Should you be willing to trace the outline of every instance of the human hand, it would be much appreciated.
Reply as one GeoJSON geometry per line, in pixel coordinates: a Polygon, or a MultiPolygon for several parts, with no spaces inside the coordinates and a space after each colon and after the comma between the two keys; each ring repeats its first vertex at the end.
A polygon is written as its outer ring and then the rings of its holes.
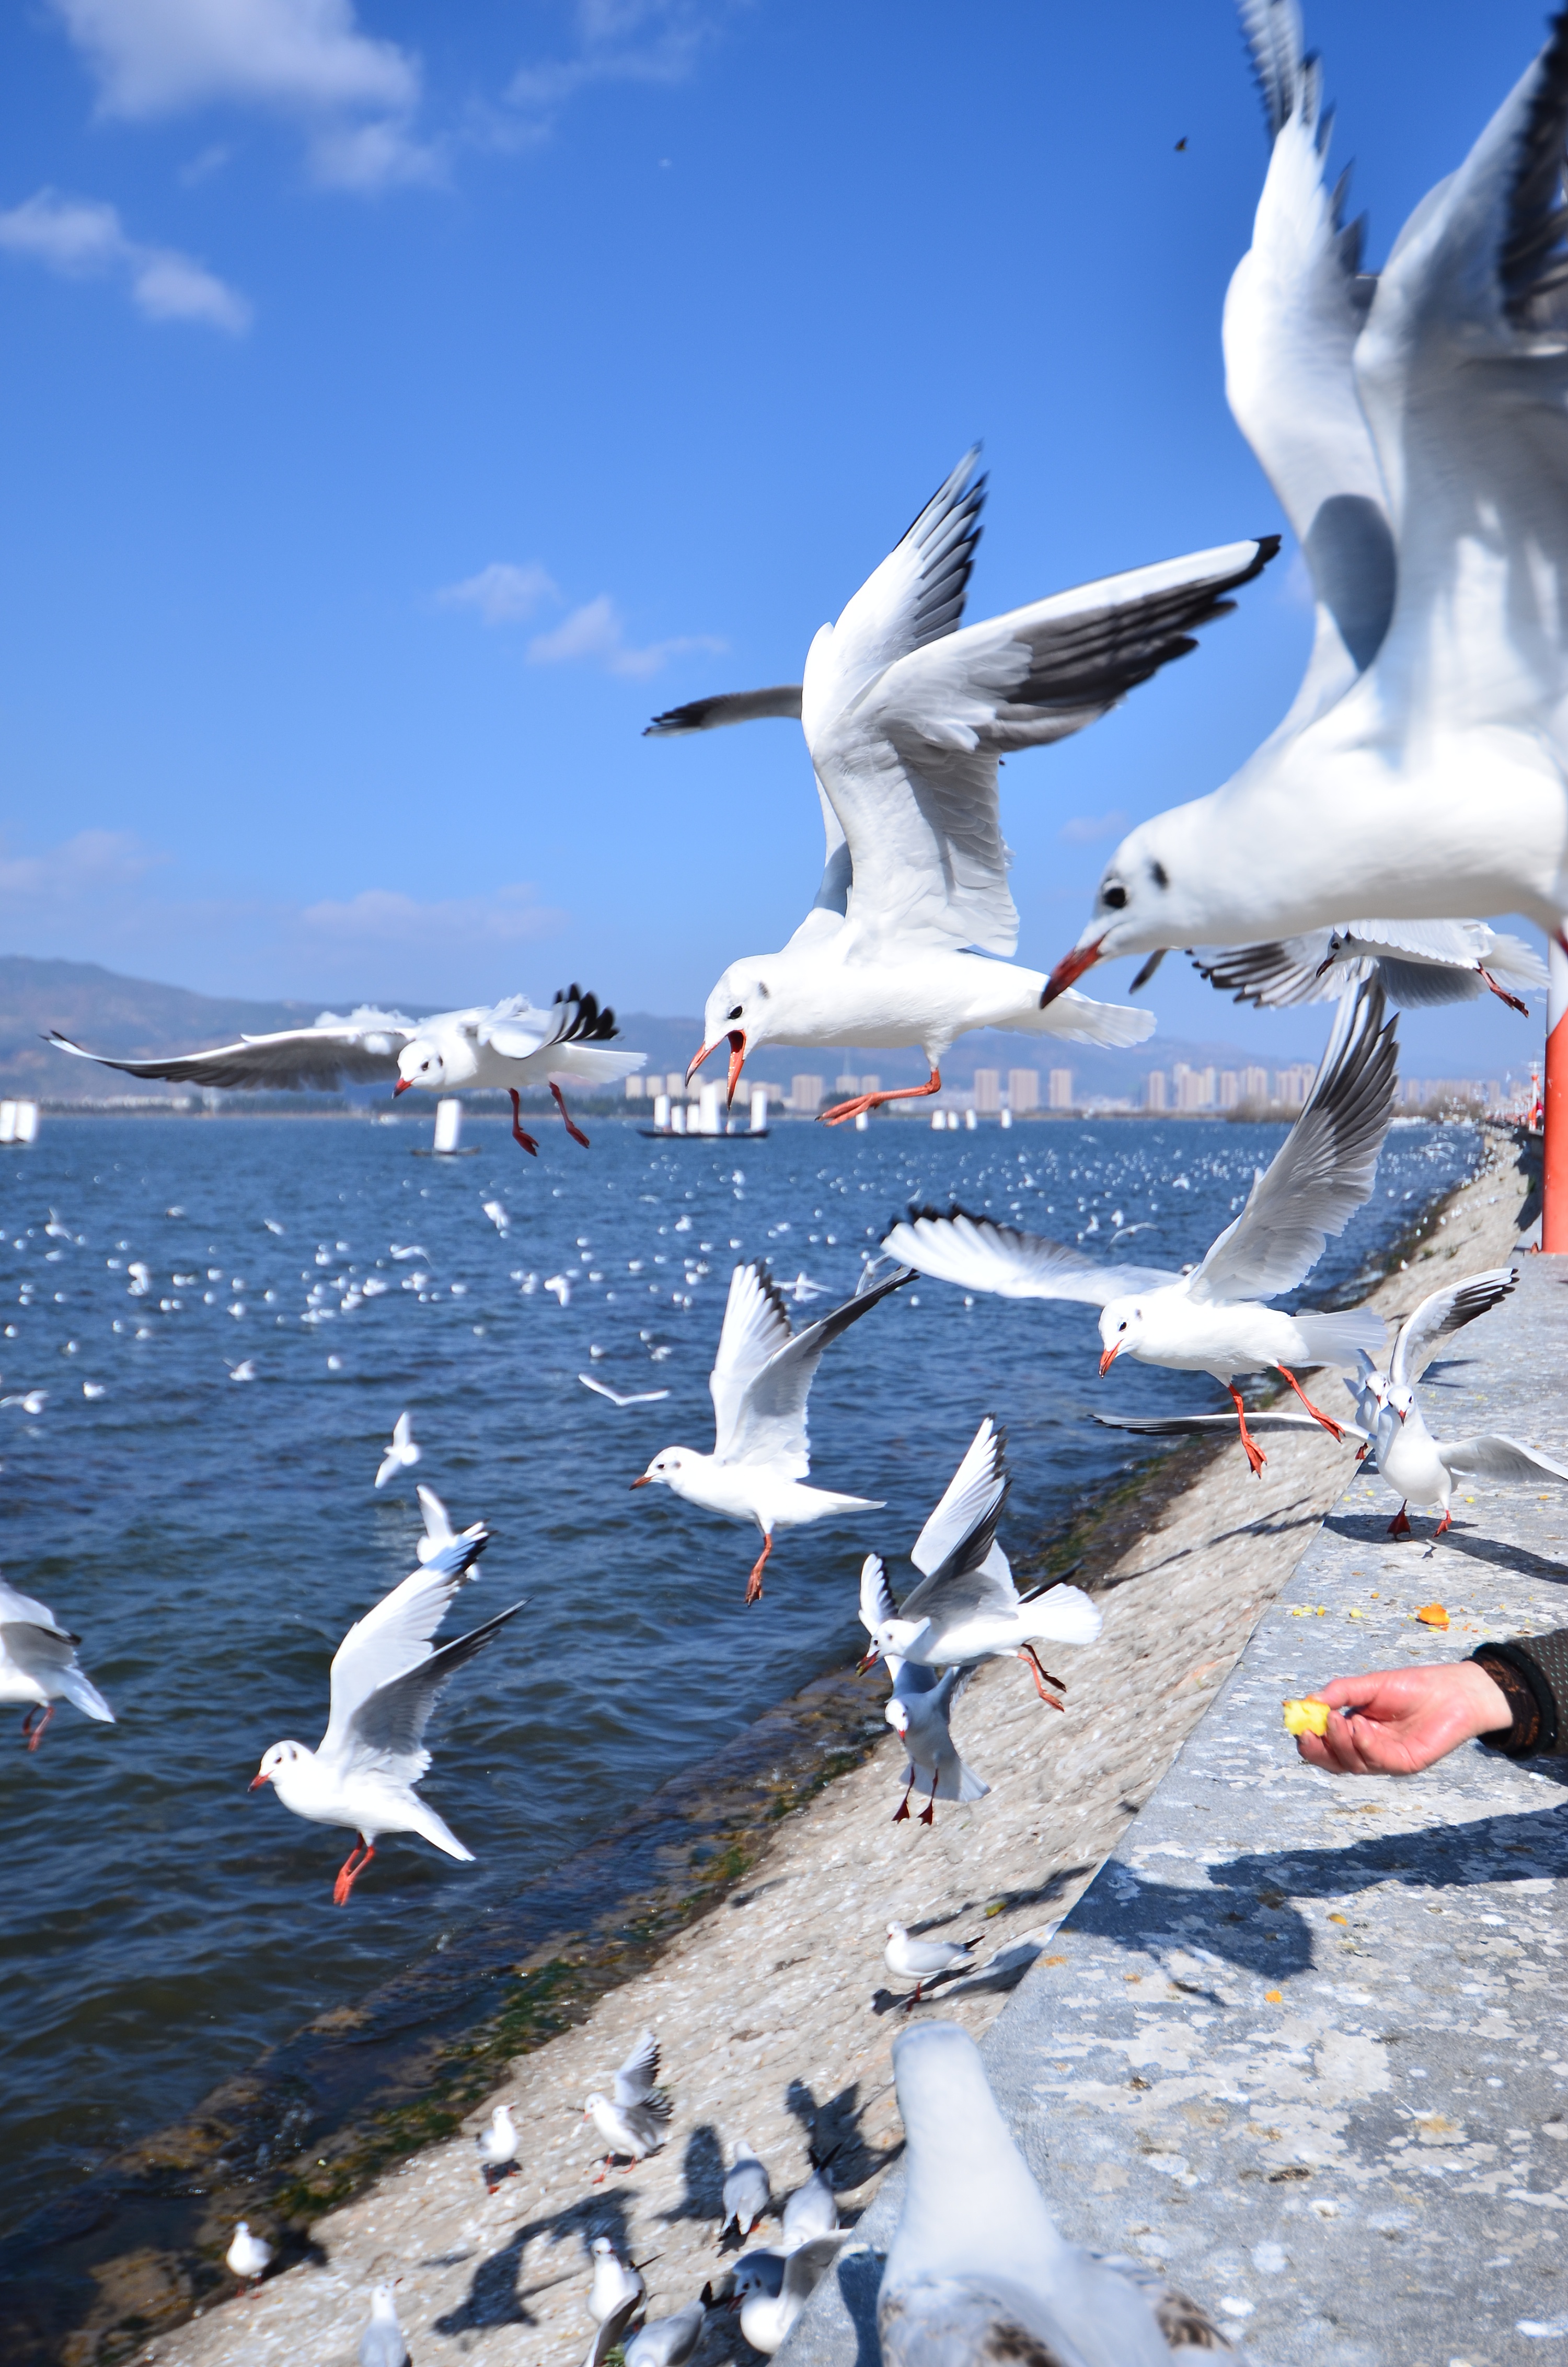
{"type": "Polygon", "coordinates": [[[1464,1661],[1370,1672],[1359,1677],[1338,1678],[1316,1689],[1314,1697],[1329,1704],[1331,1712],[1323,1738],[1306,1732],[1297,1738],[1298,1752],[1309,1763],[1340,1774],[1409,1773],[1426,1768],[1466,1741],[1512,1726],[1512,1713],[1502,1689],[1479,1663],[1464,1661]]]}

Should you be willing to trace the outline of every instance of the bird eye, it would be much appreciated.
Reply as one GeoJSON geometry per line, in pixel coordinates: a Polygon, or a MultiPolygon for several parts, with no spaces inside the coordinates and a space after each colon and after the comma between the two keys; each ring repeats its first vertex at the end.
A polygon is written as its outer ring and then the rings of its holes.
{"type": "Polygon", "coordinates": [[[727,1018],[731,1021],[739,1020],[743,1015],[743,1006],[737,1003],[727,1014],[727,1018]]]}
{"type": "Polygon", "coordinates": [[[1119,1331],[1124,1333],[1127,1328],[1127,1323],[1125,1319],[1119,1325],[1119,1331]]]}
{"type": "Polygon", "coordinates": [[[1151,865],[1151,875],[1156,886],[1162,889],[1168,889],[1169,882],[1168,876],[1162,863],[1156,860],[1151,865]]]}
{"type": "Polygon", "coordinates": [[[1110,909],[1120,910],[1126,906],[1128,900],[1128,892],[1125,887],[1119,883],[1110,883],[1102,891],[1102,902],[1110,909]]]}

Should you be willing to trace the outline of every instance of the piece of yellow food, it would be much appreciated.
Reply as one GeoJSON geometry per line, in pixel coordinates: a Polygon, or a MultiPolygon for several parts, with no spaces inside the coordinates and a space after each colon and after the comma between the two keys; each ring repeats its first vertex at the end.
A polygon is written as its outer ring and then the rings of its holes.
{"type": "Polygon", "coordinates": [[[1286,1699],[1282,1705],[1286,1730],[1294,1737],[1308,1731],[1321,1738],[1325,1733],[1330,1705],[1314,1698],[1286,1699]]]}
{"type": "Polygon", "coordinates": [[[1449,1614],[1440,1603],[1433,1603],[1417,1609],[1415,1615],[1418,1621],[1430,1626],[1446,1629],[1449,1625],[1449,1614]]]}

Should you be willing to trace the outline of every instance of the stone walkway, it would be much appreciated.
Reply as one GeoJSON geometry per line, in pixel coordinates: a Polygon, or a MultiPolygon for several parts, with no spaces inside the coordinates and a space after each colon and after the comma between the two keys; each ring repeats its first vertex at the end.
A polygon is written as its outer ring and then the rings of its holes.
{"type": "MultiPolygon", "coordinates": [[[[1455,1501],[1455,1529],[1427,1551],[1433,1522],[1417,1514],[1415,1542],[1387,1536],[1393,1500],[1382,1482],[1354,1478],[1213,1704],[984,2042],[990,2078],[1065,2233],[1104,2250],[1142,2254],[1217,2317],[1252,2367],[1499,2367],[1561,2357],[1568,2330],[1567,1760],[1515,1764],[1470,1745],[1419,1778],[1345,1780],[1305,1767],[1282,1728],[1280,1701],[1357,1670],[1461,1656],[1482,1639],[1568,1625],[1568,1490],[1468,1486],[1455,1501]],[[1415,1617],[1435,1602],[1449,1614],[1446,1633],[1415,1617]]],[[[1516,1297],[1459,1340],[1422,1388],[1424,1410],[1438,1435],[1498,1429],[1563,1459],[1568,1451],[1568,1259],[1525,1257],[1516,1297]]],[[[781,2355],[790,2367],[873,2361],[877,2251],[846,2259],[781,2355]]],[[[861,2226],[874,2248],[897,2222],[896,2172],[861,2226]]]]}

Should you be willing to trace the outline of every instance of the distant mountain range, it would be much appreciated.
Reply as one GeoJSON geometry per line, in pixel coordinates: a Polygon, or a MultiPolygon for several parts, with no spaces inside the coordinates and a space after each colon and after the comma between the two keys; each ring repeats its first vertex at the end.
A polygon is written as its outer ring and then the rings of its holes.
{"type": "MultiPolygon", "coordinates": [[[[128,1093],[158,1094],[172,1090],[91,1069],[51,1048],[41,1038],[52,1027],[96,1050],[132,1057],[197,1049],[251,1035],[311,1024],[322,1006],[301,1001],[256,1002],[207,996],[179,988],[121,976],[97,964],[0,955],[0,1085],[7,1094],[97,1102],[128,1093]]],[[[1074,1070],[1076,1094],[1139,1098],[1145,1075],[1184,1060],[1193,1067],[1243,1068],[1256,1056],[1221,1039],[1192,1042],[1160,1036],[1131,1050],[1106,1051],[1048,1038],[985,1031],[962,1038],[943,1066],[944,1082],[960,1090],[971,1087],[975,1069],[1036,1068],[1042,1077],[1053,1066],[1074,1070]]],[[[747,1060],[747,1076],[786,1084],[796,1072],[822,1074],[831,1090],[836,1075],[874,1073],[887,1084],[916,1084],[926,1073],[923,1057],[910,1050],[826,1052],[767,1047],[747,1060]]],[[[651,1071],[681,1071],[701,1041],[699,1018],[618,1013],[621,1041],[648,1054],[651,1071]]],[[[1272,1065],[1315,1057],[1309,1041],[1316,1030],[1302,1026],[1303,1048],[1271,1048],[1272,1065]]]]}

